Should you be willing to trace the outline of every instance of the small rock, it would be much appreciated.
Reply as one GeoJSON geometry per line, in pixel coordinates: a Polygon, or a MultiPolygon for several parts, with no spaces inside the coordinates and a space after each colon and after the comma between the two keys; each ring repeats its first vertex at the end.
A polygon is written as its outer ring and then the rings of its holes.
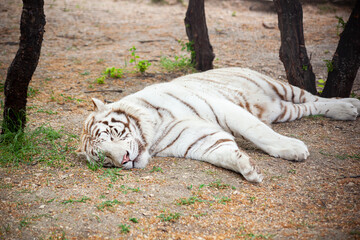
{"type": "Polygon", "coordinates": [[[152,176],[143,176],[145,177],[141,177],[141,179],[148,180],[152,178],[152,176]]]}

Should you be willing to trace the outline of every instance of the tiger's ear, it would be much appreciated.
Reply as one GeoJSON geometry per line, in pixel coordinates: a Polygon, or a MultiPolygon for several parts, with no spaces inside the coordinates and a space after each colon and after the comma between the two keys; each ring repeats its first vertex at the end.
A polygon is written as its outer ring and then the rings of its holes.
{"type": "Polygon", "coordinates": [[[100,100],[95,98],[92,98],[92,99],[94,106],[94,111],[101,111],[105,109],[106,108],[104,103],[100,100]]]}

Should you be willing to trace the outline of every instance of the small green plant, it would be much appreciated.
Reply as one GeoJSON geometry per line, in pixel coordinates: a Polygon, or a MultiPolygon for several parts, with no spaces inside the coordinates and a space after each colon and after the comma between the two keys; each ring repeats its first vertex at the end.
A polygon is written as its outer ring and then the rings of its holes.
{"type": "Polygon", "coordinates": [[[62,96],[65,101],[71,101],[82,102],[85,100],[76,98],[70,96],[66,96],[62,94],[60,94],[61,98],[62,96]]]}
{"type": "Polygon", "coordinates": [[[109,210],[113,210],[115,205],[122,204],[124,204],[116,199],[112,201],[109,200],[105,201],[104,201],[97,205],[96,204],[97,209],[103,211],[103,209],[107,208],[109,210]]]}
{"type": "Polygon", "coordinates": [[[130,218],[129,220],[134,223],[139,223],[138,219],[136,218],[130,218]]]}
{"type": "Polygon", "coordinates": [[[302,68],[305,72],[306,71],[308,70],[308,66],[307,65],[303,65],[302,68]]]}
{"type": "Polygon", "coordinates": [[[249,199],[251,203],[255,203],[253,202],[257,199],[256,198],[255,196],[250,196],[249,199]]]}
{"type": "Polygon", "coordinates": [[[152,173],[153,172],[159,172],[163,173],[163,171],[161,167],[154,166],[150,172],[152,173]]]}
{"type": "Polygon", "coordinates": [[[185,198],[181,198],[178,200],[176,204],[179,205],[191,205],[196,203],[197,202],[204,202],[206,201],[202,199],[197,197],[198,196],[191,196],[193,197],[185,198]]]}
{"type": "Polygon", "coordinates": [[[29,225],[30,223],[29,219],[26,217],[22,219],[21,219],[19,223],[19,229],[21,229],[29,225]]]}
{"type": "Polygon", "coordinates": [[[115,78],[122,78],[124,73],[124,70],[121,68],[109,67],[105,70],[104,74],[108,76],[108,77],[115,78]]]}
{"type": "Polygon", "coordinates": [[[360,96],[358,96],[355,92],[351,92],[350,97],[352,98],[356,98],[360,100],[360,96]]]}
{"type": "Polygon", "coordinates": [[[85,71],[79,74],[85,76],[86,76],[90,74],[90,72],[89,71],[85,71]]]}
{"type": "Polygon", "coordinates": [[[290,169],[288,172],[292,174],[296,174],[296,169],[290,169]]]}
{"type": "Polygon", "coordinates": [[[182,215],[179,213],[163,213],[158,216],[156,217],[160,218],[160,219],[162,222],[173,221],[177,220],[182,215]]]}
{"type": "Polygon", "coordinates": [[[185,50],[190,53],[191,57],[191,60],[192,62],[195,61],[196,57],[195,47],[194,45],[194,41],[190,41],[185,43],[183,41],[179,40],[179,42],[182,47],[181,51],[182,50],[183,51],[185,50]]]}
{"type": "Polygon", "coordinates": [[[333,62],[330,60],[323,60],[326,64],[327,69],[328,73],[333,71],[334,70],[333,66],[333,62]]]}
{"type": "Polygon", "coordinates": [[[129,49],[131,56],[131,60],[130,58],[129,63],[134,63],[136,66],[136,62],[138,62],[135,60],[139,58],[138,54],[137,56],[136,54],[136,50],[137,50],[135,46],[133,46],[133,47],[129,49]]]}
{"type": "Polygon", "coordinates": [[[57,115],[58,113],[59,112],[54,112],[51,110],[38,109],[36,112],[39,113],[45,113],[51,115],[57,115]]]}
{"type": "Polygon", "coordinates": [[[236,17],[236,11],[233,11],[232,13],[232,17],[236,17]]]}
{"type": "Polygon", "coordinates": [[[47,201],[46,202],[46,203],[50,203],[54,201],[56,199],[54,198],[51,199],[47,201]]]}
{"type": "Polygon", "coordinates": [[[40,91],[31,87],[28,88],[27,96],[29,97],[33,97],[40,91]]]}
{"type": "Polygon", "coordinates": [[[142,60],[138,62],[137,61],[140,57],[137,55],[136,50],[137,50],[135,46],[133,46],[133,47],[129,49],[131,57],[129,61],[129,63],[133,63],[134,64],[136,69],[138,69],[140,73],[144,73],[151,65],[151,63],[147,60],[142,60]]]}
{"type": "Polygon", "coordinates": [[[130,226],[125,224],[120,224],[119,227],[120,227],[120,231],[122,234],[126,234],[130,232],[130,226]]]}
{"type": "Polygon", "coordinates": [[[3,92],[5,87],[5,84],[0,82],[0,92],[3,92]]]}
{"type": "Polygon", "coordinates": [[[319,91],[317,92],[322,93],[323,90],[325,85],[326,81],[322,79],[318,79],[317,82],[318,82],[317,85],[319,89],[319,91]]]}
{"type": "Polygon", "coordinates": [[[123,185],[121,185],[120,188],[122,192],[122,193],[127,194],[129,190],[130,191],[135,192],[139,192],[141,191],[139,187],[137,188],[133,188],[123,185]]]}
{"type": "Polygon", "coordinates": [[[206,213],[199,213],[201,214],[197,214],[193,215],[194,217],[199,218],[203,216],[206,216],[208,214],[206,213]]]}
{"type": "Polygon", "coordinates": [[[147,60],[141,60],[141,62],[140,60],[136,66],[137,69],[142,73],[143,73],[147,70],[150,65],[151,67],[151,63],[147,60]]]}
{"type": "Polygon", "coordinates": [[[106,76],[102,76],[98,78],[97,77],[96,82],[98,84],[104,84],[105,82],[106,76]]]}
{"type": "Polygon", "coordinates": [[[228,197],[223,197],[217,201],[218,203],[226,205],[226,203],[231,201],[232,200],[228,197]]]}
{"type": "Polygon", "coordinates": [[[342,17],[336,16],[335,17],[337,20],[338,18],[337,29],[337,35],[339,36],[344,29],[346,25],[346,23],[343,19],[342,17]]]}
{"type": "Polygon", "coordinates": [[[164,0],[151,0],[152,3],[157,4],[163,4],[167,2],[164,0]]]}
{"type": "Polygon", "coordinates": [[[226,189],[230,187],[230,185],[229,184],[225,184],[220,181],[222,180],[217,180],[213,182],[208,185],[210,187],[216,188],[219,189],[226,189]]]}
{"type": "Polygon", "coordinates": [[[206,184],[200,184],[199,186],[199,190],[200,190],[206,186],[206,184]]]}
{"type": "Polygon", "coordinates": [[[62,201],[61,203],[65,205],[66,204],[73,203],[77,203],[75,202],[80,203],[84,203],[89,200],[92,200],[88,197],[85,196],[80,199],[71,199],[71,198],[67,200],[62,201]]]}

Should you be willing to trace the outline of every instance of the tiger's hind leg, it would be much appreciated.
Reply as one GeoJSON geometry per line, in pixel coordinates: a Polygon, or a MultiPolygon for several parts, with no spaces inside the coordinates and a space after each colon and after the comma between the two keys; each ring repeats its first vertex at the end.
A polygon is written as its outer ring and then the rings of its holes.
{"type": "Polygon", "coordinates": [[[308,149],[304,143],[298,139],[287,137],[277,133],[259,119],[244,109],[228,101],[219,99],[215,99],[211,103],[220,125],[226,130],[232,133],[235,137],[242,136],[270,155],[276,157],[280,157],[289,160],[302,161],[306,159],[309,155],[308,149]]]}
{"type": "Polygon", "coordinates": [[[318,98],[320,101],[313,102],[295,103],[284,101],[280,101],[280,111],[277,116],[273,116],[272,122],[284,122],[296,120],[306,116],[315,115],[321,115],[337,120],[355,120],[358,115],[358,111],[356,105],[356,100],[352,103],[346,100],[349,99],[326,99],[318,98]]]}

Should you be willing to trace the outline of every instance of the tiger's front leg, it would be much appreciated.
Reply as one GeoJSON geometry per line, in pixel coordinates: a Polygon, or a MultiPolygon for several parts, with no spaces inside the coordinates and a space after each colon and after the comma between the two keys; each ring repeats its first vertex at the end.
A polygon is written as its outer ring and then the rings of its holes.
{"type": "Polygon", "coordinates": [[[228,139],[228,140],[216,138],[215,137],[205,144],[199,146],[191,150],[192,151],[188,154],[191,158],[207,162],[212,164],[223,168],[228,169],[241,173],[246,180],[252,182],[260,183],[263,179],[262,175],[255,166],[251,163],[250,158],[247,154],[239,149],[235,141],[228,139]]]}
{"type": "Polygon", "coordinates": [[[257,172],[255,167],[251,164],[249,156],[238,148],[233,136],[218,126],[206,121],[193,119],[176,122],[170,127],[171,131],[166,133],[166,136],[162,137],[162,141],[159,141],[153,148],[153,155],[163,157],[170,156],[190,158],[196,160],[204,161],[220,167],[238,172],[242,174],[246,180],[253,182],[262,182],[263,176],[257,172]]]}

